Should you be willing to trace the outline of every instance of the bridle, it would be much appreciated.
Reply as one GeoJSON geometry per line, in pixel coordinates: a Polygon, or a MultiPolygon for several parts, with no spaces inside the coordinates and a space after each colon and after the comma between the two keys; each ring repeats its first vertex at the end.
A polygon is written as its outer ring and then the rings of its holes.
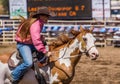
{"type": "MultiPolygon", "coordinates": [[[[64,57],[65,54],[67,50],[67,48],[64,50],[64,51],[63,55],[59,58],[58,58],[53,62],[55,62],[61,59],[66,59],[73,58],[81,56],[81,54],[75,55],[73,55],[69,57],[64,57]]],[[[81,53],[85,53],[87,57],[88,56],[90,55],[88,54],[90,50],[94,47],[96,46],[91,46],[88,50],[86,49],[81,53]]],[[[69,41],[65,47],[66,47],[70,44],[71,41],[69,41]]]]}
{"type": "MultiPolygon", "coordinates": [[[[89,52],[92,48],[96,47],[95,45],[91,46],[89,49],[87,49],[86,48],[83,51],[81,51],[81,53],[78,54],[78,55],[72,55],[73,56],[65,57],[65,54],[67,50],[67,47],[71,43],[72,40],[69,41],[69,42],[66,44],[65,49],[63,55],[61,57],[57,58],[55,61],[61,60],[60,59],[69,59],[69,58],[75,58],[75,57],[78,57],[81,56],[81,54],[86,54],[86,56],[89,56],[89,52]]],[[[80,39],[77,39],[78,40],[78,44],[79,44],[79,42],[82,42],[80,39]]],[[[78,46],[79,46],[79,45],[78,46]]]]}
{"type": "Polygon", "coordinates": [[[90,55],[88,54],[90,50],[94,47],[97,47],[95,46],[96,45],[92,46],[87,50],[86,50],[83,52],[81,53],[85,53],[88,57],[90,55]]]}

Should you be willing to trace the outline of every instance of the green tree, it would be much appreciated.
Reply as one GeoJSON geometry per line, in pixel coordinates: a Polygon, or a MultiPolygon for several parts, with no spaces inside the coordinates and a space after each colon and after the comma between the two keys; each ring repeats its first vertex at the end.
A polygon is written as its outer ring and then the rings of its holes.
{"type": "Polygon", "coordinates": [[[2,0],[3,7],[4,9],[4,13],[7,14],[8,14],[9,6],[9,0],[2,0]]]}

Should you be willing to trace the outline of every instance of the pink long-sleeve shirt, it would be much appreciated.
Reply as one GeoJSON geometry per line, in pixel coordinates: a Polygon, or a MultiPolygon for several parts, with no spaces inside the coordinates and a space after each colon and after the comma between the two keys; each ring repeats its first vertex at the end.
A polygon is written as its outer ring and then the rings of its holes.
{"type": "Polygon", "coordinates": [[[41,50],[44,54],[45,53],[47,52],[45,47],[43,43],[42,42],[40,33],[41,33],[44,23],[42,20],[38,20],[36,21],[31,25],[30,30],[30,35],[27,39],[21,40],[21,38],[19,36],[19,32],[21,28],[22,27],[19,28],[16,34],[16,36],[15,40],[18,42],[26,44],[33,44],[35,47],[40,53],[41,50]]]}

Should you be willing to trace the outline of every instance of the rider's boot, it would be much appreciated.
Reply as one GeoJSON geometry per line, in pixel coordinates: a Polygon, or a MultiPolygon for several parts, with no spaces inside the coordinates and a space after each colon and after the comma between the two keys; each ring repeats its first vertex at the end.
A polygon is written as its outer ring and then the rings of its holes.
{"type": "Polygon", "coordinates": [[[12,84],[18,84],[20,82],[18,81],[12,81],[12,84]]]}
{"type": "Polygon", "coordinates": [[[19,82],[19,80],[14,80],[12,76],[12,74],[9,78],[9,80],[10,80],[12,84],[18,84],[19,82]]]}

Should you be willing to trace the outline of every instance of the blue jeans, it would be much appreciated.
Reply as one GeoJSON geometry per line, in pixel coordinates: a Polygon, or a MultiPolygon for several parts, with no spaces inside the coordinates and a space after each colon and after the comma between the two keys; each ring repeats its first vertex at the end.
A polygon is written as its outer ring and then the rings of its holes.
{"type": "Polygon", "coordinates": [[[32,55],[32,51],[35,50],[36,50],[34,46],[29,44],[17,43],[17,48],[19,51],[23,59],[23,63],[18,66],[13,70],[12,74],[11,74],[14,80],[19,80],[25,73],[30,67],[31,69],[32,63],[33,65],[32,55]]]}

